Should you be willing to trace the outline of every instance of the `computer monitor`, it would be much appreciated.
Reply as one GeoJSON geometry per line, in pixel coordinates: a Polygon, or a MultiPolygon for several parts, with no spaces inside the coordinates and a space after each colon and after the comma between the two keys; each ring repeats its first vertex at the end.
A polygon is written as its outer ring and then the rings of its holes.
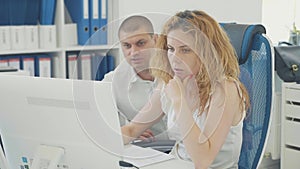
{"type": "Polygon", "coordinates": [[[104,168],[115,169],[119,168],[118,162],[122,157],[123,145],[117,111],[111,92],[111,84],[106,82],[62,79],[18,76],[6,75],[0,75],[1,84],[0,91],[0,129],[5,153],[10,169],[27,168],[32,164],[39,165],[39,168],[49,168],[54,164],[54,168],[77,169],[89,169],[104,168]]]}

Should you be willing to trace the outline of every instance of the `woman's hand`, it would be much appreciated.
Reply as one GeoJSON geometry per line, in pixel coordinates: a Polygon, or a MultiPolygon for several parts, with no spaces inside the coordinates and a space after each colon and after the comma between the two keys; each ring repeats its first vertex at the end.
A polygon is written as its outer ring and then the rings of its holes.
{"type": "Polygon", "coordinates": [[[154,141],[155,139],[155,137],[153,133],[150,129],[148,129],[142,133],[139,137],[138,139],[145,141],[154,141]]]}
{"type": "Polygon", "coordinates": [[[182,82],[180,78],[176,76],[174,76],[173,80],[172,78],[166,86],[165,90],[167,97],[171,99],[174,105],[176,104],[176,105],[180,104],[184,101],[186,102],[190,110],[193,111],[197,108],[199,107],[200,102],[199,89],[195,78],[194,75],[189,75],[191,76],[186,77],[182,82]]]}

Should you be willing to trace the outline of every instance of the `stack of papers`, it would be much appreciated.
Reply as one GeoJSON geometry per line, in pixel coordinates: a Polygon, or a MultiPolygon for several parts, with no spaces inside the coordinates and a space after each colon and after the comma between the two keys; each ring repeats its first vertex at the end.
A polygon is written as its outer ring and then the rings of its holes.
{"type": "Polygon", "coordinates": [[[133,145],[129,145],[125,147],[123,155],[123,160],[132,164],[140,168],[141,167],[142,167],[160,162],[176,158],[172,155],[168,154],[155,150],[151,148],[144,148],[133,145]]]}

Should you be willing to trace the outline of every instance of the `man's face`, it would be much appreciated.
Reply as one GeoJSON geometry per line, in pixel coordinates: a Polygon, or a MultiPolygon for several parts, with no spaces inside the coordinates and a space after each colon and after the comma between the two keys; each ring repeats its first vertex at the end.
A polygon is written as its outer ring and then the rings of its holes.
{"type": "Polygon", "coordinates": [[[127,62],[134,68],[137,73],[144,70],[149,68],[149,62],[152,55],[154,51],[155,41],[156,43],[156,37],[153,35],[148,34],[150,33],[144,33],[147,31],[143,28],[141,28],[133,32],[128,32],[120,31],[119,38],[120,38],[122,51],[124,55],[127,62]]]}

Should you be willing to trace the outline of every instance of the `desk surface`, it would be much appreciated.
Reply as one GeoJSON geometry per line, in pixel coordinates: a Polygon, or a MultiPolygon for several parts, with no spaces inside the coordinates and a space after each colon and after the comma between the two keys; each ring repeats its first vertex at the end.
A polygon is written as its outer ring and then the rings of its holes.
{"type": "Polygon", "coordinates": [[[180,169],[178,168],[182,169],[180,168],[189,169],[194,169],[194,166],[192,162],[176,159],[172,159],[167,161],[162,162],[147,166],[143,167],[140,168],[143,169],[173,169],[177,168],[180,169]]]}

